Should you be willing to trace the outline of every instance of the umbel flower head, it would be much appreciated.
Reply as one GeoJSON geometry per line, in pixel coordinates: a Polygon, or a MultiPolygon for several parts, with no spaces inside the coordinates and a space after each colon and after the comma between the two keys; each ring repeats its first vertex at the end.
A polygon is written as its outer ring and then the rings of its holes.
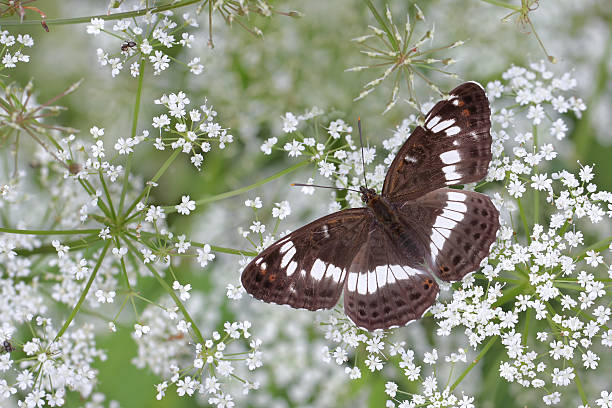
{"type": "Polygon", "coordinates": [[[375,61],[371,64],[353,67],[346,70],[353,72],[369,69],[375,70],[384,69],[382,75],[365,84],[364,88],[355,100],[361,99],[373,92],[375,88],[386,80],[391,81],[393,85],[391,97],[384,110],[383,114],[390,110],[396,104],[399,99],[401,83],[405,82],[409,98],[408,102],[415,106],[421,111],[419,103],[415,96],[414,85],[415,76],[426,83],[439,94],[444,95],[422,71],[430,70],[445,74],[453,77],[457,76],[438,67],[452,65],[455,61],[451,58],[442,58],[436,57],[436,53],[462,45],[462,40],[442,47],[423,49],[427,42],[433,42],[434,26],[417,39],[415,31],[417,23],[425,20],[425,16],[419,7],[416,5],[412,24],[409,13],[406,18],[406,22],[401,32],[394,22],[388,6],[386,6],[385,20],[381,17],[370,1],[368,1],[369,8],[381,27],[369,26],[372,33],[352,39],[363,48],[361,52],[375,61]]]}
{"type": "Polygon", "coordinates": [[[106,29],[106,21],[101,18],[92,18],[86,29],[88,34],[95,36],[103,33],[118,39],[115,48],[111,50],[97,49],[97,56],[100,66],[110,66],[112,77],[116,77],[128,65],[131,77],[138,77],[141,70],[141,65],[150,62],[155,76],[169,68],[170,64],[173,60],[187,66],[194,75],[202,74],[204,68],[199,57],[194,57],[187,64],[171,57],[167,52],[174,47],[180,47],[191,48],[196,39],[194,35],[184,31],[188,26],[198,27],[197,21],[187,13],[182,16],[184,21],[180,24],[173,20],[171,11],[161,19],[157,13],[148,13],[143,16],[127,19],[116,20],[113,24],[111,32],[106,29]]]}

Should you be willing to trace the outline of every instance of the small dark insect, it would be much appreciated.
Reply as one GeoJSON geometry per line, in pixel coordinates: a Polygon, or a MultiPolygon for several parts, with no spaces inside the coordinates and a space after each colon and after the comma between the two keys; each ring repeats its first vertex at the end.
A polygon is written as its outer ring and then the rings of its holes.
{"type": "Polygon", "coordinates": [[[128,41],[130,42],[126,42],[121,45],[121,51],[126,52],[129,48],[133,48],[137,46],[136,42],[132,41],[128,41]]]}
{"type": "Polygon", "coordinates": [[[12,345],[8,340],[5,340],[3,343],[3,347],[5,352],[9,353],[15,350],[15,349],[12,345]]]}

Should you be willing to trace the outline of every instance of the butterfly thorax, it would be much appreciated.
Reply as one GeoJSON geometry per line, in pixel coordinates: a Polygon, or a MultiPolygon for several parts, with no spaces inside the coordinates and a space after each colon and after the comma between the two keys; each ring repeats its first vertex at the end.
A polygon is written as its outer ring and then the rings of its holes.
{"type": "Polygon", "coordinates": [[[388,235],[393,238],[394,242],[407,253],[412,253],[419,245],[415,239],[416,235],[415,231],[399,218],[399,212],[392,202],[382,195],[377,194],[373,189],[367,189],[361,186],[362,199],[373,214],[377,222],[388,235]]]}
{"type": "Polygon", "coordinates": [[[378,194],[372,189],[368,189],[362,186],[360,190],[362,194],[362,200],[372,212],[379,223],[386,229],[394,235],[402,235],[402,224],[397,216],[397,212],[387,198],[378,194]]]}

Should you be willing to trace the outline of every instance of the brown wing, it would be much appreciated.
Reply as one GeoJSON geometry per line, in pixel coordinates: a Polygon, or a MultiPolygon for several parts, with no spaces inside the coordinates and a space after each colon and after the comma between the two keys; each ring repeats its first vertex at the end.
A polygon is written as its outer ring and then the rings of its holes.
{"type": "Polygon", "coordinates": [[[366,207],[340,211],[321,218],[295,231],[271,245],[249,263],[242,274],[241,280],[246,291],[255,297],[269,303],[284,304],[297,308],[312,310],[331,308],[336,304],[341,294],[347,270],[366,237],[372,219],[366,207]]]}
{"type": "Polygon", "coordinates": [[[416,198],[436,189],[450,185],[464,184],[481,180],[486,175],[491,157],[490,114],[489,103],[483,88],[475,82],[467,82],[452,90],[449,95],[449,99],[438,102],[426,116],[424,126],[417,127],[400,149],[389,169],[381,193],[395,201],[404,201],[416,198]]]}
{"type": "Polygon", "coordinates": [[[402,244],[388,235],[377,222],[371,224],[367,240],[363,243],[351,265],[345,282],[344,305],[346,314],[355,324],[368,330],[385,329],[404,325],[411,321],[421,318],[424,312],[435,302],[439,289],[437,284],[429,273],[425,261],[429,248],[417,241],[416,233],[414,237],[415,241],[410,243],[404,240],[402,244]]]}
{"type": "Polygon", "coordinates": [[[456,281],[461,279],[467,274],[476,270],[479,266],[481,261],[488,255],[491,244],[495,241],[497,232],[499,228],[499,213],[488,196],[475,192],[443,188],[429,193],[415,200],[396,204],[401,220],[413,230],[420,241],[429,248],[430,256],[425,259],[433,271],[439,278],[445,281],[456,281]]]}

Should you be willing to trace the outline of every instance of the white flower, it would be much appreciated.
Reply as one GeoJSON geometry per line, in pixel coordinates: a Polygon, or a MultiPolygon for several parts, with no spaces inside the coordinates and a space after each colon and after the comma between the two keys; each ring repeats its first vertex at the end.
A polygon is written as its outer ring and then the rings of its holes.
{"type": "Polygon", "coordinates": [[[191,284],[181,285],[178,281],[174,281],[173,284],[172,288],[179,291],[179,298],[183,301],[185,301],[189,299],[191,295],[190,295],[189,291],[191,290],[191,284]]]}
{"type": "Polygon", "coordinates": [[[295,132],[293,131],[297,130],[297,126],[299,122],[295,115],[294,114],[290,112],[286,112],[285,116],[283,118],[282,116],[283,122],[283,132],[288,133],[295,132]]]}
{"type": "Polygon", "coordinates": [[[285,200],[278,203],[275,203],[275,206],[272,211],[272,215],[274,218],[278,218],[281,220],[285,219],[287,216],[291,214],[291,209],[290,205],[288,201],[285,200]]]}
{"type": "Polygon", "coordinates": [[[127,254],[127,248],[123,247],[117,248],[116,247],[112,249],[113,256],[114,255],[119,259],[121,258],[127,254]]]}
{"type": "Polygon", "coordinates": [[[345,367],[345,373],[348,374],[350,379],[357,379],[361,378],[361,372],[358,367],[348,368],[350,367],[345,367]]]}
{"type": "Polygon", "coordinates": [[[596,400],[596,404],[600,407],[603,408],[612,408],[612,394],[605,390],[602,390],[600,394],[600,398],[596,400]]]}
{"type": "Polygon", "coordinates": [[[369,355],[365,362],[366,365],[372,372],[382,370],[383,366],[381,359],[377,356],[371,355],[369,355]]]}
{"type": "Polygon", "coordinates": [[[303,144],[294,139],[291,143],[286,143],[284,147],[284,150],[288,152],[289,157],[296,157],[301,155],[303,153],[301,153],[305,148],[303,144]]]}
{"type": "Polygon", "coordinates": [[[582,358],[584,367],[592,369],[596,369],[598,365],[599,357],[591,351],[587,350],[586,354],[582,354],[582,358]]]}
{"type": "Polygon", "coordinates": [[[134,336],[138,338],[140,338],[150,332],[150,327],[146,325],[135,324],[134,327],[135,331],[134,332],[134,336]]]}
{"type": "Polygon", "coordinates": [[[200,264],[201,267],[205,267],[208,263],[208,262],[213,260],[214,258],[215,260],[215,254],[211,252],[211,247],[209,244],[205,244],[202,249],[197,248],[197,253],[198,255],[197,260],[200,264]]]}
{"type": "Polygon", "coordinates": [[[394,398],[396,395],[398,388],[397,384],[393,382],[387,382],[385,385],[385,393],[391,397],[394,398]]]}
{"type": "Polygon", "coordinates": [[[155,387],[157,392],[156,397],[157,400],[161,400],[165,395],[165,390],[167,389],[168,385],[166,381],[163,382],[158,384],[157,383],[155,387]]]}
{"type": "Polygon", "coordinates": [[[189,215],[191,211],[194,211],[196,207],[195,206],[195,201],[191,200],[189,195],[185,196],[182,196],[182,202],[174,207],[176,208],[176,209],[179,214],[185,215],[189,215]]]}
{"type": "Polygon", "coordinates": [[[159,50],[155,50],[155,55],[149,56],[149,61],[153,63],[154,71],[154,75],[159,75],[161,72],[169,67],[170,58],[161,51],[159,50]]]}
{"type": "Polygon", "coordinates": [[[319,171],[321,175],[327,178],[328,178],[335,172],[336,168],[335,164],[324,161],[320,161],[319,164],[319,171]]]}
{"type": "Polygon", "coordinates": [[[508,191],[510,195],[516,198],[520,198],[526,190],[523,183],[517,180],[513,181],[511,181],[508,187],[508,191]]]}
{"type": "Polygon", "coordinates": [[[92,23],[86,27],[87,33],[96,36],[104,29],[105,20],[98,18],[92,18],[90,22],[92,23]]]}
{"type": "Polygon", "coordinates": [[[238,300],[242,298],[242,297],[245,292],[244,288],[240,285],[233,286],[235,285],[231,284],[228,284],[226,288],[227,292],[226,291],[226,296],[230,299],[234,300],[238,300]]]}
{"type": "Polygon", "coordinates": [[[186,376],[184,379],[180,379],[176,384],[177,384],[177,394],[180,396],[188,395],[190,396],[194,394],[196,386],[197,386],[197,382],[194,378],[193,381],[190,376],[186,376]]]}
{"type": "Polygon", "coordinates": [[[95,293],[96,299],[97,297],[98,302],[103,303],[112,303],[114,302],[114,298],[116,294],[115,291],[108,291],[108,292],[98,289],[95,293]]]}
{"type": "Polygon", "coordinates": [[[276,137],[272,137],[270,138],[269,138],[262,144],[260,148],[262,152],[266,155],[270,155],[272,151],[272,147],[279,141],[276,137]]]}
{"type": "Polygon", "coordinates": [[[252,199],[247,199],[245,202],[245,206],[255,208],[257,209],[262,208],[263,203],[260,197],[255,197],[255,199],[251,200],[252,199]]]}

